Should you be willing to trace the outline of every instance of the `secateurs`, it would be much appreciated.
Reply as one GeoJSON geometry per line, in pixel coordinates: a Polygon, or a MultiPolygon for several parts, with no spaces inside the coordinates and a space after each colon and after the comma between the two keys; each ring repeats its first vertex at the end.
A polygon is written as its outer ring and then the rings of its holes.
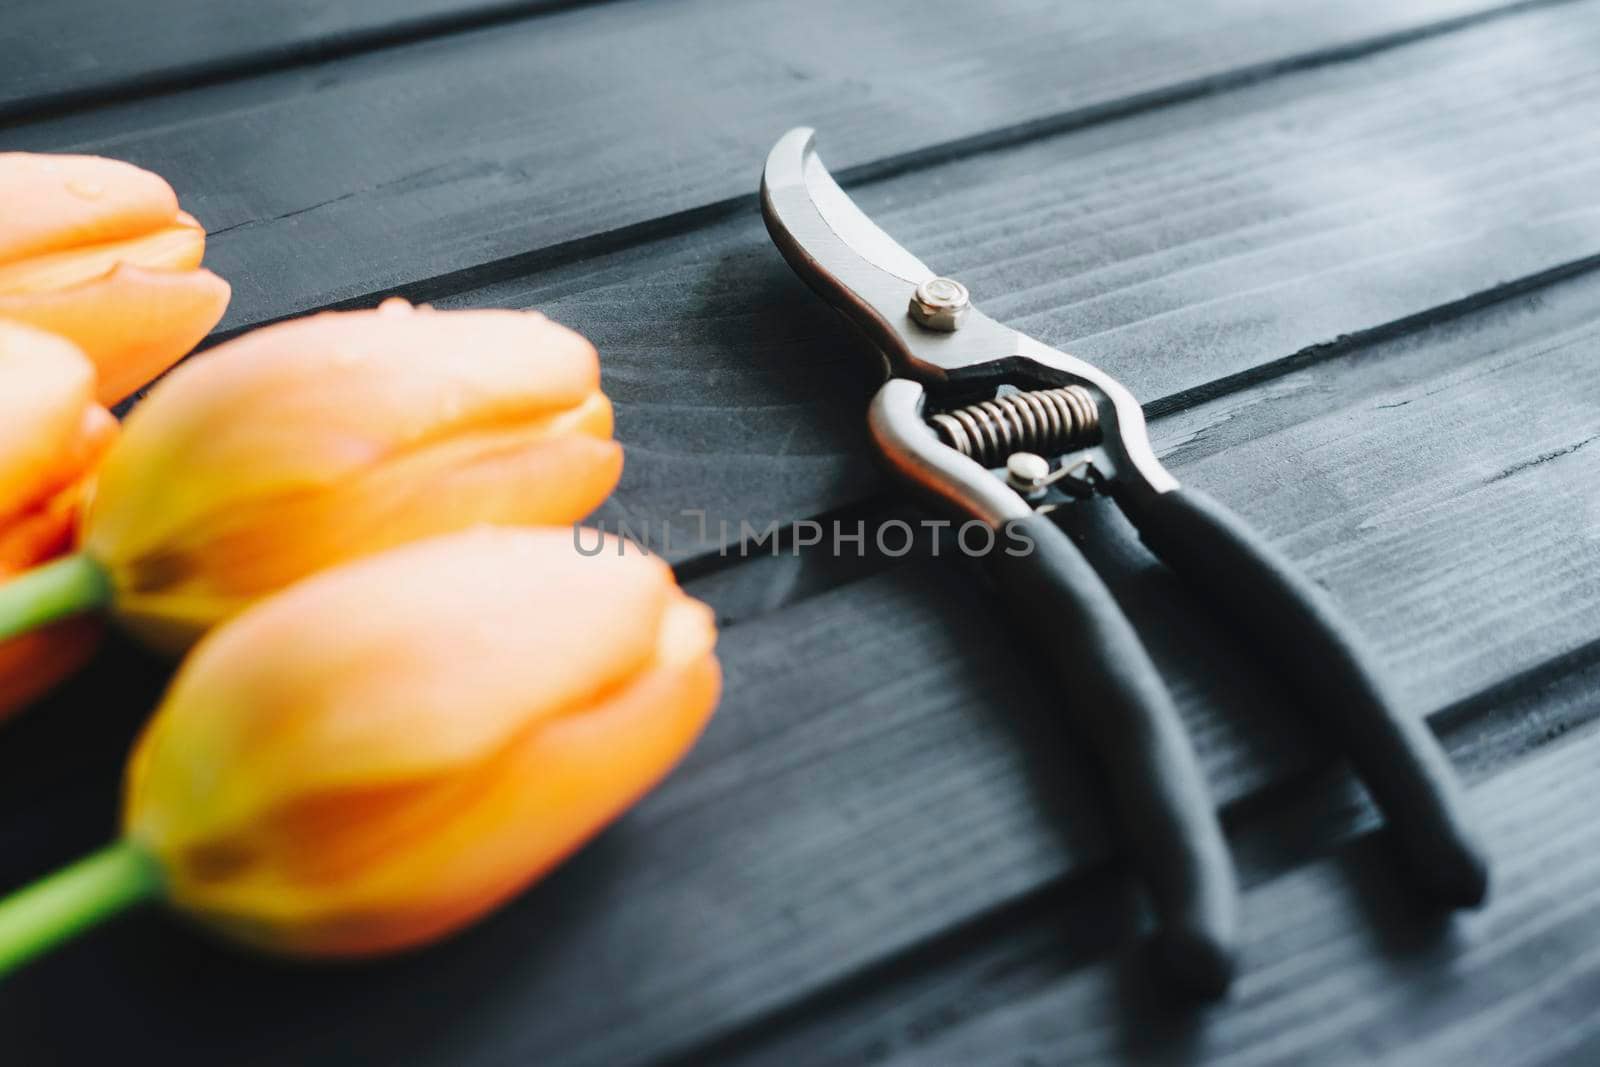
{"type": "Polygon", "coordinates": [[[992,320],[975,307],[960,282],[937,275],[873,224],[834,181],[814,150],[812,130],[801,128],[781,137],[766,161],[761,193],[763,215],[773,240],[796,273],[861,331],[883,358],[887,378],[869,407],[869,429],[889,467],[918,491],[1005,534],[1007,543],[1032,543],[1032,552],[994,551],[988,559],[1011,607],[1047,647],[1071,695],[1069,712],[1108,772],[1125,847],[1153,896],[1163,957],[1176,978],[1202,993],[1221,994],[1232,978],[1236,933],[1237,886],[1217,817],[1171,697],[1135,632],[1098,576],[1046,512],[1078,495],[1108,494],[1129,518],[1149,549],[1205,595],[1295,684],[1299,702],[1340,743],[1394,832],[1419,887],[1444,907],[1475,906],[1487,892],[1487,866],[1460,800],[1452,770],[1422,722],[1399,712],[1357,636],[1323,593],[1232,511],[1177,481],[1158,461],[1148,441],[1142,409],[1127,389],[1100,369],[992,320]]]}

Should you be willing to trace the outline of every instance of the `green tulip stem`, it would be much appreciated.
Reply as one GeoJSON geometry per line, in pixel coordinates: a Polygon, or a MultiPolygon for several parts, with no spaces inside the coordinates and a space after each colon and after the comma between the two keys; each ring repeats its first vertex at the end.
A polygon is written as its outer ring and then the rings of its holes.
{"type": "Polygon", "coordinates": [[[0,640],[11,638],[64,618],[105,607],[111,599],[111,585],[102,567],[87,556],[80,553],[67,556],[24,572],[0,584],[0,640]]]}
{"type": "Polygon", "coordinates": [[[131,906],[155,896],[161,886],[158,866],[144,851],[128,841],[119,841],[0,899],[0,977],[12,971],[61,942],[131,906]]]}

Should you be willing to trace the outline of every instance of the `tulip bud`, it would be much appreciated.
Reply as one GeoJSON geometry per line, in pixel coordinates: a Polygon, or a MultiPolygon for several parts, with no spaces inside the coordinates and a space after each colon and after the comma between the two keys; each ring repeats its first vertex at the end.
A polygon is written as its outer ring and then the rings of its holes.
{"type": "Polygon", "coordinates": [[[129,759],[122,842],[0,905],[0,966],[20,961],[89,919],[152,893],[232,938],[274,951],[309,956],[368,955],[420,945],[473,921],[535,880],[606,825],[664,775],[699,735],[717,698],[719,678],[710,610],[683,594],[662,562],[611,538],[597,556],[579,554],[570,529],[484,528],[409,545],[314,576],[259,604],[207,636],[182,667],[129,759]]]}
{"type": "MultiPolygon", "coordinates": [[[[0,321],[0,580],[16,576],[71,549],[79,504],[92,474],[116,433],[115,419],[94,400],[95,369],[69,341],[22,325],[0,321]]],[[[0,642],[0,719],[19,709],[86,661],[98,642],[100,627],[95,619],[66,621],[0,642]]]]}
{"type": "Polygon", "coordinates": [[[120,161],[88,156],[0,153],[0,273],[0,317],[25,322],[72,339],[99,370],[99,401],[111,405],[159,375],[194,347],[222,317],[231,292],[226,282],[200,267],[206,232],[194,218],[180,211],[173,189],[159,176],[120,161]]]}
{"type": "MultiPolygon", "coordinates": [[[[187,362],[158,383],[126,420],[120,440],[105,461],[82,530],[82,557],[103,575],[114,615],[151,644],[173,651],[185,647],[208,628],[257,599],[322,568],[403,543],[481,523],[528,525],[573,523],[598,505],[617,482],[622,450],[611,438],[612,408],[599,388],[598,356],[586,339],[536,313],[494,310],[436,311],[393,300],[374,311],[325,313],[252,332],[187,362]]],[[[5,588],[0,586],[0,636],[5,635],[5,588]]]]}

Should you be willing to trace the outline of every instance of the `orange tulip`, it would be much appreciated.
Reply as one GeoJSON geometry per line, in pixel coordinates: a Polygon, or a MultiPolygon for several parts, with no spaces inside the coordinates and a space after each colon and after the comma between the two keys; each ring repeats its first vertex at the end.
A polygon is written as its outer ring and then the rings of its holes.
{"type": "Polygon", "coordinates": [[[0,310],[0,317],[26,322],[72,339],[98,368],[100,402],[112,405],[160,374],[193,348],[222,317],[231,292],[226,282],[199,266],[205,246],[205,230],[192,216],[180,211],[175,193],[161,177],[124,162],[91,156],[0,153],[0,310]]]}
{"type": "Polygon", "coordinates": [[[701,733],[720,687],[711,611],[680,591],[663,562],[611,539],[599,555],[581,555],[569,529],[479,528],[410,545],[308,578],[209,634],[182,667],[128,762],[122,842],[0,905],[0,970],[120,905],[155,894],[227,936],[274,951],[311,956],[375,954],[416,946],[458,929],[525,888],[611,821],[665,774],[701,733]]]}
{"type": "MultiPolygon", "coordinates": [[[[78,510],[90,476],[111,442],[117,423],[94,399],[95,369],[70,342],[33,328],[0,320],[0,580],[8,579],[71,549],[78,510]]],[[[70,620],[0,642],[0,719],[10,715],[87,661],[97,643],[100,629],[95,619],[70,620]]]]}
{"type": "MultiPolygon", "coordinates": [[[[597,353],[581,336],[534,313],[491,310],[439,312],[392,300],[376,311],[325,313],[259,330],[200,355],[164,378],[130,415],[100,474],[82,530],[82,553],[59,573],[79,580],[86,564],[101,573],[115,616],[159,648],[182,649],[211,626],[261,597],[324,567],[399,544],[480,523],[527,525],[571,523],[597,506],[616,483],[622,465],[609,402],[600,390],[597,353]]],[[[0,587],[0,637],[5,634],[5,587],[0,587]]]]}

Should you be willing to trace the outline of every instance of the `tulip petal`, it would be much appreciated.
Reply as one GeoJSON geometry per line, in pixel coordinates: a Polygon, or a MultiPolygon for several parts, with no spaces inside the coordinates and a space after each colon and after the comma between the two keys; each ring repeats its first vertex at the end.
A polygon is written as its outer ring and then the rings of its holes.
{"type": "MultiPolygon", "coordinates": [[[[93,400],[94,370],[86,358],[67,340],[26,326],[0,321],[0,582],[70,550],[85,486],[116,433],[116,420],[93,400]]],[[[11,715],[86,662],[97,645],[102,627],[96,619],[77,619],[0,642],[0,719],[11,715]]]]}
{"type": "MultiPolygon", "coordinates": [[[[720,671],[711,651],[715,636],[707,607],[680,597],[664,617],[661,647],[652,666],[626,687],[581,715],[565,717],[526,735],[489,763],[474,769],[473,789],[465,795],[448,792],[434,803],[450,815],[437,814],[432,834],[401,837],[402,848],[392,848],[317,904],[314,915],[276,933],[285,951],[348,955],[388,951],[428,941],[467,923],[531,884],[568,856],[663,778],[697,739],[710,716],[720,689],[720,671]]],[[[295,841],[308,841],[292,823],[283,828],[295,841]]]]}
{"type": "Polygon", "coordinates": [[[66,553],[72,548],[77,517],[76,504],[80,493],[76,485],[54,497],[44,506],[17,516],[0,525],[0,581],[26,570],[41,562],[66,553]]]}
{"type": "Polygon", "coordinates": [[[520,734],[510,744],[463,773],[390,789],[325,793],[279,810],[261,824],[253,847],[268,858],[242,877],[182,884],[176,891],[186,908],[239,939],[276,952],[318,956],[361,956],[397,950],[431,941],[474,920],[540,878],[631,805],[675,765],[704,728],[721,688],[708,609],[679,595],[664,617],[665,631],[693,635],[693,643],[665,635],[655,660],[629,683],[581,713],[557,717],[520,734]]]}
{"type": "Polygon", "coordinates": [[[53,292],[0,296],[0,317],[22,321],[69,338],[81,347],[99,371],[99,402],[112,405],[155,378],[190,351],[222,317],[231,291],[227,283],[207,270],[151,270],[122,263],[98,279],[53,292]]]}
{"type": "Polygon", "coordinates": [[[121,445],[104,470],[87,537],[92,551],[114,574],[123,563],[164,550],[249,501],[274,498],[337,484],[378,463],[463,434],[524,425],[582,404],[599,388],[598,358],[587,340],[535,313],[491,310],[441,312],[390,305],[368,312],[326,313],[257,330],[218,347],[172,372],[127,419],[121,445]],[[183,469],[182,478],[154,474],[183,469]]]}
{"type": "Polygon", "coordinates": [[[202,641],[180,671],[142,747],[151,763],[134,779],[151,819],[179,818],[184,839],[220,836],[299,796],[341,788],[369,788],[440,774],[483,758],[529,724],[561,715],[632,676],[651,657],[659,624],[675,588],[666,564],[633,548],[623,555],[615,538],[595,557],[579,556],[571,529],[485,528],[406,546],[314,576],[249,610],[202,641]]]}
{"type": "Polygon", "coordinates": [[[170,224],[178,213],[178,201],[170,185],[157,175],[128,163],[94,156],[17,153],[0,153],[0,203],[7,206],[0,218],[0,264],[39,254],[133,237],[170,224]]]}
{"type": "Polygon", "coordinates": [[[409,542],[479,524],[532,526],[570,524],[592,511],[614,488],[622,466],[622,447],[610,439],[610,402],[597,392],[577,408],[521,426],[469,434],[401,454],[324,491],[246,502],[208,525],[193,544],[174,540],[163,555],[127,564],[118,607],[119,618],[157,648],[181,651],[211,625],[308,573],[409,542]]]}
{"type": "Polygon", "coordinates": [[[173,224],[150,233],[131,238],[44,254],[0,266],[0,295],[20,295],[53,291],[102,277],[120,263],[156,270],[186,270],[198,267],[203,256],[205,237],[204,229],[186,224],[173,224]]]}
{"type": "Polygon", "coordinates": [[[597,556],[580,555],[567,530],[484,528],[407,546],[309,579],[257,606],[205,639],[186,662],[130,760],[124,825],[129,838],[160,862],[171,901],[236,938],[278,951],[314,955],[368,954],[416,945],[468,922],[537,878],[598,831],[666,773],[699,735],[721,686],[710,610],[681,593],[662,562],[607,538],[597,556]]]}
{"type": "Polygon", "coordinates": [[[74,475],[76,467],[63,469],[76,441],[85,433],[85,412],[93,406],[94,368],[70,342],[26,326],[0,321],[0,528],[11,517],[32,508],[74,475]]]}
{"type": "Polygon", "coordinates": [[[97,647],[103,631],[103,623],[95,617],[79,617],[60,622],[42,629],[0,642],[0,719],[6,718],[36,699],[88,662],[97,647]]]}
{"type": "Polygon", "coordinates": [[[118,426],[114,416],[96,404],[85,410],[78,435],[55,459],[56,471],[43,478],[46,483],[55,484],[65,478],[72,478],[33,508],[0,520],[0,580],[69,551],[74,547],[83,504],[88,495],[95,471],[114,440],[118,426]]]}

